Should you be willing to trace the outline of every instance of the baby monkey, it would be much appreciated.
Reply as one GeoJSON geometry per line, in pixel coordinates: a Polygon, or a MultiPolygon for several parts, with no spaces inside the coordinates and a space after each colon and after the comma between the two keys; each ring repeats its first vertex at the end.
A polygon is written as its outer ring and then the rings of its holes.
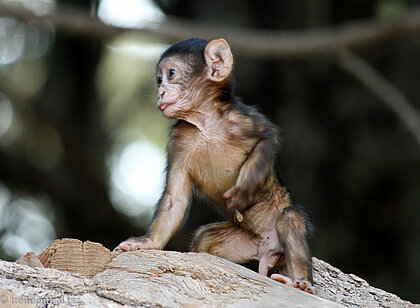
{"type": "Polygon", "coordinates": [[[309,223],[300,209],[291,203],[291,196],[280,183],[274,169],[274,159],[279,145],[278,128],[254,108],[240,102],[233,94],[233,56],[227,42],[222,39],[209,41],[194,38],[178,42],[168,48],[161,56],[156,68],[157,106],[166,118],[178,119],[171,132],[168,147],[166,186],[156,210],[154,219],[147,234],[141,237],[131,238],[121,243],[115,250],[119,252],[141,249],[163,249],[182,222],[194,188],[219,205],[229,217],[229,221],[202,226],[196,231],[190,249],[196,252],[206,252],[239,263],[255,260],[259,261],[259,273],[266,276],[273,267],[280,273],[271,275],[273,279],[313,294],[312,263],[307,241],[309,223]]]}

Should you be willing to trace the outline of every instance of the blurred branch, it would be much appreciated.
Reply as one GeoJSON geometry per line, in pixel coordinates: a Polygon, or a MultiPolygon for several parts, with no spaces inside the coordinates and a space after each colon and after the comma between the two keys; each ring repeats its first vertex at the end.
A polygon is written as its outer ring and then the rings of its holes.
{"type": "Polygon", "coordinates": [[[146,29],[127,29],[106,25],[99,20],[89,16],[89,12],[73,8],[59,8],[49,15],[37,16],[30,11],[24,9],[0,5],[0,15],[13,17],[23,21],[41,25],[50,22],[58,32],[74,35],[105,38],[111,37],[123,32],[135,32],[141,35],[153,35],[169,41],[184,39],[190,37],[200,37],[209,39],[219,37],[226,37],[233,48],[238,53],[248,56],[274,58],[299,58],[337,55],[342,48],[354,48],[366,46],[393,39],[409,34],[420,33],[420,7],[416,7],[409,10],[399,19],[393,22],[387,21],[371,20],[357,21],[336,26],[298,31],[281,31],[262,29],[255,29],[233,28],[229,26],[220,26],[172,17],[167,17],[163,23],[156,23],[146,29]]]}
{"type": "Polygon", "coordinates": [[[356,55],[348,51],[343,51],[339,54],[338,61],[339,66],[360,81],[388,106],[400,119],[415,138],[418,144],[420,145],[420,113],[414,108],[403,94],[368,63],[356,55]]]}

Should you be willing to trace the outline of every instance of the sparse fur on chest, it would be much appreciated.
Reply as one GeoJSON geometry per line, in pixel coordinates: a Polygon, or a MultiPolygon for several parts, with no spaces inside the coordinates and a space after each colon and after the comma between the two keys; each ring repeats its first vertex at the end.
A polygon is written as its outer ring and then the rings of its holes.
{"type": "Polygon", "coordinates": [[[240,167],[246,159],[252,148],[252,140],[241,140],[240,134],[234,134],[228,127],[221,129],[215,134],[211,132],[207,134],[200,131],[195,127],[187,123],[182,123],[173,128],[172,136],[180,146],[180,150],[184,152],[182,156],[186,159],[182,162],[183,166],[190,176],[195,186],[205,194],[219,204],[225,203],[221,195],[234,185],[239,173],[240,167]]]}

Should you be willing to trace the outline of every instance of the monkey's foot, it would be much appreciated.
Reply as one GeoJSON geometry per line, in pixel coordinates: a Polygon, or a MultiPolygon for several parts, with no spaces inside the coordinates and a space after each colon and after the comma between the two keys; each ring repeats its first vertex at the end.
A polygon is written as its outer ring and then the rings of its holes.
{"type": "Polygon", "coordinates": [[[315,294],[315,287],[309,281],[303,280],[296,280],[293,285],[296,288],[298,288],[306,292],[311,294],[315,294]]]}
{"type": "Polygon", "coordinates": [[[117,246],[113,251],[119,253],[129,251],[134,251],[140,249],[151,249],[155,248],[154,245],[153,241],[149,238],[144,237],[141,237],[137,238],[130,238],[125,241],[124,241],[117,246]]]}
{"type": "Polygon", "coordinates": [[[294,287],[311,294],[315,294],[315,290],[311,283],[307,281],[303,280],[297,280],[293,283],[292,279],[286,276],[279,274],[271,274],[270,278],[286,285],[294,287]]]}
{"type": "Polygon", "coordinates": [[[293,288],[294,284],[291,278],[288,277],[280,274],[275,273],[270,276],[270,278],[286,285],[291,286],[292,286],[293,288]]]}

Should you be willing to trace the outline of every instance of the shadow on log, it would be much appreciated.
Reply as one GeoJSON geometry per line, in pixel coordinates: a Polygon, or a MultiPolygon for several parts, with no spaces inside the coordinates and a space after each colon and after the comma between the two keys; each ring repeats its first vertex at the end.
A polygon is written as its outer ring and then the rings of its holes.
{"type": "Polygon", "coordinates": [[[63,239],[56,241],[39,256],[29,253],[15,262],[0,261],[0,306],[11,307],[16,304],[30,306],[58,305],[62,307],[72,306],[105,307],[135,306],[140,307],[327,307],[419,307],[382,290],[372,287],[364,280],[352,274],[345,274],[323,261],[313,258],[315,285],[317,289],[317,296],[312,295],[281,284],[232,262],[204,253],[184,253],[154,250],[142,250],[115,255],[100,244],[69,239],[63,239]]]}

